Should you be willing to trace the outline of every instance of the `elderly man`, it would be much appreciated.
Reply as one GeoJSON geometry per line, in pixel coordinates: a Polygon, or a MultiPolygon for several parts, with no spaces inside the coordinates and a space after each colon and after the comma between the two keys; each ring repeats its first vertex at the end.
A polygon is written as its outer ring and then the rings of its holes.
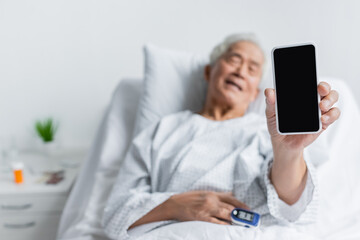
{"type": "Polygon", "coordinates": [[[128,235],[127,230],[148,223],[154,223],[159,226],[178,221],[205,221],[220,224],[230,224],[230,213],[236,207],[249,208],[261,214],[263,223],[300,223],[311,222],[316,211],[316,190],[315,172],[308,156],[304,154],[304,149],[313,142],[331,124],[340,116],[339,109],[332,107],[338,98],[338,94],[325,82],[318,84],[318,91],[321,97],[320,108],[322,112],[321,120],[323,129],[319,134],[291,135],[279,135],[276,129],[275,94],[273,89],[266,89],[264,93],[266,97],[266,118],[254,113],[246,113],[249,105],[256,97],[259,91],[258,86],[262,76],[265,59],[264,53],[255,39],[245,35],[231,35],[214,49],[210,57],[210,64],[206,66],[204,72],[208,87],[205,105],[200,112],[195,113],[188,110],[166,116],[154,125],[150,126],[134,138],[121,168],[104,214],[103,223],[105,231],[111,239],[127,239],[128,235]]]}

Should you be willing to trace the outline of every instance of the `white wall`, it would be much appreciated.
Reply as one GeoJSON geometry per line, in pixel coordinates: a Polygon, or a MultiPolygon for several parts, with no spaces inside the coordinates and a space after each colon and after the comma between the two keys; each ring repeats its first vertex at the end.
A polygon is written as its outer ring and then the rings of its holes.
{"type": "Polygon", "coordinates": [[[318,72],[320,76],[330,76],[344,78],[352,88],[360,104],[359,62],[360,48],[359,13],[360,1],[315,1],[307,0],[295,1],[265,0],[261,1],[219,0],[191,0],[113,1],[66,0],[60,1],[38,0],[27,1],[21,0],[0,0],[0,137],[13,136],[20,145],[29,140],[33,134],[32,127],[36,119],[51,115],[60,121],[59,137],[63,144],[89,146],[113,90],[119,80],[124,77],[142,77],[143,60],[142,55],[142,47],[144,43],[149,42],[176,49],[202,53],[206,53],[227,34],[242,31],[256,32],[268,50],[275,46],[297,42],[311,41],[317,44],[318,72]]]}

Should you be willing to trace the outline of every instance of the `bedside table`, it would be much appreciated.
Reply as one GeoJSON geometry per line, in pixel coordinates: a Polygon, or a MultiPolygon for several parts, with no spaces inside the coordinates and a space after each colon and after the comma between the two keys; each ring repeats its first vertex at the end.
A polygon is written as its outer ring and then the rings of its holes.
{"type": "Polygon", "coordinates": [[[23,240],[50,240],[55,239],[59,221],[68,196],[82,161],[85,156],[85,151],[68,151],[65,153],[58,154],[50,157],[36,153],[28,153],[19,155],[17,160],[23,162],[25,166],[24,171],[24,182],[21,184],[14,183],[14,178],[11,170],[6,171],[2,170],[0,173],[0,239],[23,240]],[[49,171],[60,170],[64,170],[64,179],[56,184],[46,184],[44,181],[44,171],[49,171]]]}

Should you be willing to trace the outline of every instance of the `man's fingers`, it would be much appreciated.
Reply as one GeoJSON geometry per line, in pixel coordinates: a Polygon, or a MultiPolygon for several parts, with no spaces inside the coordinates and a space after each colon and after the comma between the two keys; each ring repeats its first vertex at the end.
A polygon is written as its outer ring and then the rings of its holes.
{"type": "Polygon", "coordinates": [[[331,90],[331,86],[328,83],[324,82],[320,82],[318,86],[318,92],[321,97],[323,97],[329,94],[331,90]]]}
{"type": "Polygon", "coordinates": [[[222,202],[219,205],[218,210],[215,212],[214,212],[213,216],[219,219],[228,220],[226,221],[231,221],[231,213],[232,211],[235,207],[229,204],[222,202]]]}
{"type": "Polygon", "coordinates": [[[226,209],[226,210],[230,215],[231,211],[236,207],[234,205],[223,202],[220,202],[219,207],[225,209],[226,209]]]}
{"type": "Polygon", "coordinates": [[[266,117],[268,118],[272,117],[276,114],[275,111],[275,90],[271,88],[266,88],[264,92],[266,99],[266,117]]]}
{"type": "Polygon", "coordinates": [[[227,203],[235,207],[235,208],[237,207],[245,209],[250,210],[248,206],[245,204],[241,202],[231,195],[227,194],[219,194],[219,197],[222,202],[227,203]]]}
{"type": "Polygon", "coordinates": [[[267,104],[275,104],[275,90],[271,88],[266,88],[264,92],[266,99],[267,104]]]}
{"type": "Polygon", "coordinates": [[[324,96],[320,102],[320,104],[319,105],[322,112],[326,112],[338,101],[339,95],[337,91],[333,90],[331,90],[328,95],[324,96]]]}
{"type": "Polygon", "coordinates": [[[230,224],[229,222],[218,219],[216,217],[212,217],[211,218],[210,217],[208,221],[210,221],[208,222],[224,225],[230,225],[230,224]]]}
{"type": "Polygon", "coordinates": [[[339,118],[341,113],[340,109],[336,107],[334,107],[327,112],[321,116],[322,126],[323,124],[323,129],[325,129],[331,124],[339,118]]]}

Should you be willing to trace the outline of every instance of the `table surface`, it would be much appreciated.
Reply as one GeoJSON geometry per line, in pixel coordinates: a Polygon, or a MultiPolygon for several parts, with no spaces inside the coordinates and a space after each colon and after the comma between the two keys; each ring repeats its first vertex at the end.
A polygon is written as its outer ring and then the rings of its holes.
{"type": "Polygon", "coordinates": [[[3,163],[0,167],[0,196],[6,196],[19,194],[50,193],[66,194],[71,187],[77,174],[82,162],[86,155],[84,150],[76,149],[78,150],[68,150],[56,153],[51,155],[38,152],[26,152],[19,154],[16,158],[8,162],[3,163]],[[64,179],[56,184],[47,184],[43,181],[45,172],[54,171],[58,171],[60,170],[64,170],[64,179]],[[11,162],[22,162],[24,166],[23,174],[24,182],[20,184],[15,184],[14,179],[13,172],[11,168],[11,162]]]}

